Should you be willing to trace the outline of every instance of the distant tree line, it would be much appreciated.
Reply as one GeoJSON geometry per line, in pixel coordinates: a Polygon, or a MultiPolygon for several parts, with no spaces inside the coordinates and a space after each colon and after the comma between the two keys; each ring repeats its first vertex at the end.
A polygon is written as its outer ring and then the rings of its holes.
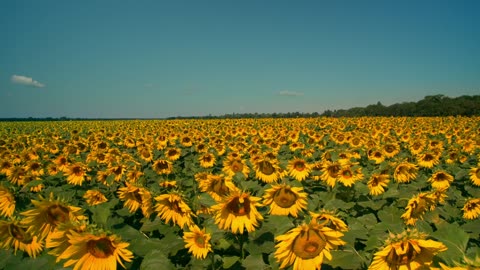
{"type": "Polygon", "coordinates": [[[234,113],[215,116],[210,114],[205,116],[174,116],[166,118],[120,118],[116,119],[104,118],[69,118],[64,116],[59,118],[54,118],[50,117],[44,118],[36,118],[32,117],[24,118],[0,118],[0,121],[44,121],[97,120],[124,120],[173,119],[222,119],[226,118],[230,119],[235,118],[309,118],[322,116],[331,117],[349,117],[372,116],[408,116],[412,117],[417,116],[480,116],[480,95],[476,95],[472,96],[464,95],[458,97],[452,98],[440,94],[425,96],[422,100],[415,102],[406,102],[398,103],[388,106],[383,105],[381,102],[363,107],[356,107],[348,109],[330,110],[326,110],[321,114],[317,112],[309,113],[302,112],[272,113],[234,113]]]}

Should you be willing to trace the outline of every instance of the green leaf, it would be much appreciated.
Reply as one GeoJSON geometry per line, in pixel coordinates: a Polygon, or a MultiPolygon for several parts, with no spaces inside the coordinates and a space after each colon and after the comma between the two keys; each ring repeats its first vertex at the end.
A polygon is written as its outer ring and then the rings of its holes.
{"type": "Polygon", "coordinates": [[[376,225],[374,229],[379,229],[385,231],[390,231],[395,233],[399,233],[404,230],[403,229],[404,227],[404,223],[400,216],[404,213],[401,210],[393,206],[387,206],[389,207],[385,207],[376,214],[381,222],[376,225]]]}
{"type": "Polygon", "coordinates": [[[350,202],[348,203],[342,200],[338,199],[335,199],[328,201],[324,206],[325,209],[330,210],[336,210],[340,209],[343,210],[347,210],[351,208],[355,205],[355,202],[350,202]]]}
{"type": "Polygon", "coordinates": [[[343,250],[339,251],[340,250],[335,250],[331,251],[332,259],[331,261],[325,261],[325,264],[327,264],[335,268],[346,269],[357,269],[362,268],[359,266],[363,265],[364,260],[358,252],[352,248],[351,248],[343,250]]]}
{"type": "Polygon", "coordinates": [[[241,265],[247,269],[262,269],[266,268],[267,265],[264,263],[263,258],[261,254],[257,255],[250,255],[245,258],[242,263],[243,264],[241,265]]]}
{"type": "Polygon", "coordinates": [[[263,224],[263,229],[272,233],[275,235],[279,235],[284,233],[294,227],[294,225],[288,216],[283,216],[269,215],[265,220],[263,224]]]}
{"type": "Polygon", "coordinates": [[[431,234],[436,238],[446,246],[447,246],[448,250],[442,252],[437,255],[445,261],[448,265],[454,265],[455,261],[459,262],[465,255],[467,244],[469,240],[469,235],[456,224],[442,223],[438,225],[438,230],[431,234]]]}
{"type": "Polygon", "coordinates": [[[236,256],[224,256],[223,259],[223,268],[227,269],[233,266],[234,264],[240,260],[240,257],[236,256]]]}
{"type": "Polygon", "coordinates": [[[171,270],[175,270],[176,268],[170,261],[166,255],[165,254],[163,250],[150,250],[150,251],[144,258],[140,266],[140,270],[156,270],[162,268],[160,269],[171,270]]]}
{"type": "Polygon", "coordinates": [[[108,220],[111,215],[112,211],[112,210],[119,201],[118,199],[113,199],[108,202],[93,206],[88,207],[92,213],[93,213],[92,218],[93,223],[97,224],[103,228],[108,229],[108,220]]]}

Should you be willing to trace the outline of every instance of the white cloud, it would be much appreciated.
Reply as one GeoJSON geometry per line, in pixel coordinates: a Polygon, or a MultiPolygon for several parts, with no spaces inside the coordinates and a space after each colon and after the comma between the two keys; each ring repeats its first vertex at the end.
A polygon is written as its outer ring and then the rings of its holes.
{"type": "Polygon", "coordinates": [[[37,81],[32,79],[32,78],[20,75],[14,75],[11,77],[11,81],[16,84],[21,84],[23,85],[36,87],[40,88],[45,87],[45,85],[37,81]]]}
{"type": "Polygon", "coordinates": [[[304,93],[293,91],[285,90],[283,90],[279,92],[279,95],[284,96],[303,96],[304,94],[304,93]]]}

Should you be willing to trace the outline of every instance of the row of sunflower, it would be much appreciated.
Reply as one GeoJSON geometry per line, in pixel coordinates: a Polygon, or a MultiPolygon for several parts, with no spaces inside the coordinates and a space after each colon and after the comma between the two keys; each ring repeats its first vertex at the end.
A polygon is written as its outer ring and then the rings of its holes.
{"type": "Polygon", "coordinates": [[[0,150],[0,244],[6,251],[2,267],[7,268],[20,263],[40,268],[72,267],[76,269],[116,269],[118,265],[131,269],[163,266],[174,268],[271,268],[318,269],[322,267],[349,269],[417,269],[422,268],[479,267],[480,163],[480,123],[478,118],[443,118],[255,119],[218,120],[48,122],[38,123],[1,123],[0,150]],[[17,251],[25,252],[32,259],[20,257],[17,251]]]}

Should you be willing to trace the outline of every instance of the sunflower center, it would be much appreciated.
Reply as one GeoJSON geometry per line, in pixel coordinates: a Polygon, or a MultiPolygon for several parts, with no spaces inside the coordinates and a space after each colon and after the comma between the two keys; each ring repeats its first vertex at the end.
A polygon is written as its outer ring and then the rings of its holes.
{"type": "Polygon", "coordinates": [[[162,170],[168,169],[168,163],[164,161],[161,161],[157,163],[156,166],[157,169],[162,170]]]}
{"type": "Polygon", "coordinates": [[[236,216],[241,216],[248,215],[250,212],[250,201],[248,198],[244,198],[234,197],[227,205],[227,209],[236,216]]]}
{"type": "Polygon", "coordinates": [[[87,243],[87,251],[92,255],[97,258],[107,258],[111,256],[114,252],[115,248],[110,240],[106,238],[102,238],[98,240],[89,240],[87,243]]]}
{"type": "Polygon", "coordinates": [[[384,148],[387,153],[391,153],[395,151],[395,147],[392,145],[386,145],[385,148],[384,148]]]}
{"type": "Polygon", "coordinates": [[[303,171],[305,168],[305,164],[302,162],[295,162],[294,166],[295,170],[299,171],[303,171]]]}
{"type": "Polygon", "coordinates": [[[285,187],[281,189],[276,191],[274,195],[273,201],[279,206],[283,208],[288,208],[295,204],[297,197],[295,193],[288,188],[285,187]]]}
{"type": "Polygon", "coordinates": [[[229,190],[227,186],[225,184],[223,180],[217,180],[212,182],[211,188],[213,191],[214,192],[219,195],[222,196],[227,194],[229,190]]]}
{"type": "Polygon", "coordinates": [[[196,235],[195,240],[196,245],[201,248],[204,248],[206,244],[206,243],[205,239],[203,235],[196,235]]]}
{"type": "Polygon", "coordinates": [[[48,223],[56,225],[63,223],[69,220],[69,210],[67,207],[60,205],[56,204],[48,207],[46,213],[46,219],[48,223]]]}
{"type": "Polygon", "coordinates": [[[237,172],[241,172],[243,169],[243,164],[241,162],[237,161],[233,161],[231,166],[231,170],[236,173],[237,172]]]}
{"type": "Polygon", "coordinates": [[[274,173],[275,172],[275,168],[273,166],[270,162],[264,160],[264,161],[259,162],[259,171],[266,175],[270,175],[274,173]]]}
{"type": "Polygon", "coordinates": [[[439,173],[439,175],[438,173],[434,179],[436,181],[448,181],[448,176],[444,173],[439,173]]]}
{"type": "Polygon", "coordinates": [[[311,229],[303,232],[294,240],[293,245],[293,251],[295,255],[303,259],[311,259],[316,257],[323,251],[327,244],[325,238],[322,233],[311,229]]]}
{"type": "Polygon", "coordinates": [[[26,231],[24,228],[15,225],[15,224],[11,224],[8,226],[8,230],[11,236],[15,238],[17,240],[25,244],[27,244],[31,243],[33,239],[30,236],[26,231]]]}
{"type": "Polygon", "coordinates": [[[387,255],[385,259],[391,269],[393,265],[396,270],[396,266],[402,265],[406,265],[413,261],[419,253],[417,253],[413,247],[409,244],[407,242],[406,252],[403,254],[397,254],[395,248],[392,248],[388,255],[387,255]]]}
{"type": "Polygon", "coordinates": [[[374,187],[379,185],[380,181],[381,181],[380,176],[372,176],[371,185],[371,186],[375,186],[374,187]]]}
{"type": "Polygon", "coordinates": [[[342,173],[342,176],[345,178],[350,178],[354,175],[352,173],[348,168],[346,171],[345,169],[342,173]]]}
{"type": "Polygon", "coordinates": [[[429,161],[435,160],[434,159],[433,155],[429,154],[425,154],[425,157],[424,155],[423,160],[428,162],[429,161]]]}
{"type": "Polygon", "coordinates": [[[121,175],[123,171],[123,168],[120,166],[116,167],[114,170],[113,168],[113,173],[116,175],[121,175]]]}
{"type": "Polygon", "coordinates": [[[414,202],[412,205],[412,212],[411,216],[415,218],[417,218],[421,216],[427,209],[427,205],[426,200],[425,200],[421,198],[417,201],[419,202],[414,202]]]}
{"type": "Polygon", "coordinates": [[[327,170],[328,172],[331,177],[336,177],[338,174],[340,170],[340,166],[338,165],[332,165],[327,168],[327,170]]]}
{"type": "Polygon", "coordinates": [[[79,176],[83,175],[83,169],[79,166],[74,166],[72,169],[73,174],[77,176],[79,176]]]}

